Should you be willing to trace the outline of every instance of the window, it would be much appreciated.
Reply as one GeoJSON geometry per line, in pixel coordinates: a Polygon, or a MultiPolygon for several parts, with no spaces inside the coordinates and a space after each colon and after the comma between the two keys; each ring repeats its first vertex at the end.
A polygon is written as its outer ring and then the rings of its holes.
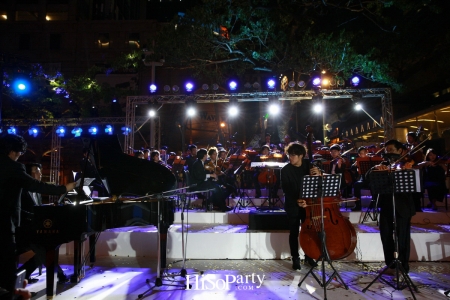
{"type": "Polygon", "coordinates": [[[98,37],[98,41],[97,42],[100,49],[108,49],[109,47],[110,41],[109,34],[107,33],[99,33],[98,37]]]}
{"type": "Polygon", "coordinates": [[[50,34],[49,43],[49,49],[52,50],[60,50],[61,48],[61,34],[50,34]]]}
{"type": "Polygon", "coordinates": [[[130,48],[133,49],[139,49],[140,47],[140,42],[139,33],[130,33],[129,36],[128,43],[130,48]]]}
{"type": "Polygon", "coordinates": [[[30,34],[20,34],[19,39],[19,49],[22,50],[30,50],[31,46],[31,42],[30,41],[31,37],[30,34]]]}

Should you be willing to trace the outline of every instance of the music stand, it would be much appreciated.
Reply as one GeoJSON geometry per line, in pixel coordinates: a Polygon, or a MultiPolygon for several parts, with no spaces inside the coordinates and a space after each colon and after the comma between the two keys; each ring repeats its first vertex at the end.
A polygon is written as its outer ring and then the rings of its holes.
{"type": "MultiPolygon", "coordinates": [[[[238,207],[239,212],[241,209],[241,208],[245,209],[249,207],[250,203],[251,205],[252,203],[253,207],[256,207],[252,200],[251,199],[242,187],[243,183],[242,184],[243,179],[241,178],[240,178],[238,187],[237,191],[239,195],[239,197],[238,201],[235,206],[233,212],[235,212],[238,207]]],[[[239,174],[235,176],[240,176],[239,174]]]]}
{"type": "Polygon", "coordinates": [[[405,271],[399,259],[398,260],[399,251],[397,231],[397,225],[395,203],[395,193],[413,193],[420,189],[419,181],[417,181],[417,173],[413,169],[411,170],[405,170],[390,172],[392,171],[373,171],[370,175],[371,185],[374,193],[383,194],[388,194],[392,195],[393,220],[394,226],[393,225],[394,248],[394,258],[390,265],[385,267],[372,282],[370,282],[368,286],[361,291],[365,293],[375,281],[379,279],[396,290],[401,290],[405,288],[400,285],[400,274],[401,274],[406,284],[414,299],[416,300],[416,298],[412,288],[418,293],[417,287],[414,284],[409,276],[405,271]],[[382,276],[387,270],[395,265],[396,284],[393,284],[382,277],[382,276]]]}
{"type": "Polygon", "coordinates": [[[321,260],[322,264],[322,281],[313,271],[316,266],[311,266],[311,268],[299,283],[299,288],[303,282],[308,276],[310,273],[314,277],[319,284],[324,290],[324,299],[327,299],[326,288],[330,282],[334,279],[342,284],[347,290],[349,289],[338,272],[333,266],[326,244],[326,234],[323,221],[324,217],[324,212],[323,197],[335,197],[339,195],[341,179],[342,174],[330,174],[332,175],[314,176],[308,175],[303,177],[302,197],[303,199],[308,198],[320,198],[321,211],[320,220],[321,220],[319,238],[321,241],[321,254],[317,261],[321,260]],[[325,270],[325,262],[327,262],[333,271],[327,280],[325,270]]]}
{"type": "MultiPolygon", "coordinates": [[[[376,165],[380,164],[383,160],[379,157],[366,157],[362,158],[356,158],[356,161],[359,175],[365,174],[372,168],[376,165]]],[[[376,221],[378,227],[378,215],[379,213],[378,208],[378,204],[379,196],[374,200],[372,195],[372,199],[362,219],[361,224],[365,223],[369,218],[373,221],[376,221]]],[[[359,200],[362,201],[362,199],[359,200]]]]}

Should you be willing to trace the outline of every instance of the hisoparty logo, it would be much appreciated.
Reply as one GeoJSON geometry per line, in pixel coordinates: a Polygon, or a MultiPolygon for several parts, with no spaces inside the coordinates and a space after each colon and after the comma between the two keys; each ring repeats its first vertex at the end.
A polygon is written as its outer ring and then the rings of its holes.
{"type": "Polygon", "coordinates": [[[265,276],[252,273],[251,275],[225,275],[224,278],[218,278],[219,276],[215,274],[211,274],[195,275],[196,276],[188,275],[186,277],[186,282],[187,290],[230,290],[230,286],[234,285],[237,290],[251,290],[258,289],[262,286],[265,276]]]}

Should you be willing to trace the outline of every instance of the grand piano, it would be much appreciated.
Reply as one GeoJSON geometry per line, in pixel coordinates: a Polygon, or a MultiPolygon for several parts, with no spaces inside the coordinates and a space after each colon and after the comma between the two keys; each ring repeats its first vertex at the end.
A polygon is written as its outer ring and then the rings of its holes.
{"type": "MultiPolygon", "coordinates": [[[[174,222],[174,208],[171,201],[162,198],[141,197],[147,195],[152,195],[173,189],[176,184],[176,177],[170,170],[161,165],[124,154],[121,148],[118,138],[114,136],[103,136],[89,142],[94,153],[96,166],[103,181],[108,183],[110,198],[79,205],[79,199],[72,199],[75,204],[52,206],[36,206],[34,212],[34,222],[35,234],[32,238],[33,243],[46,247],[46,288],[47,298],[52,298],[56,292],[56,284],[59,249],[62,243],[74,242],[74,273],[71,277],[71,282],[78,282],[83,276],[83,264],[82,257],[84,253],[82,246],[84,241],[88,238],[107,229],[136,225],[135,211],[139,211],[139,220],[138,225],[150,224],[168,227],[174,222]],[[160,216],[158,216],[158,202],[160,206],[160,216]],[[140,198],[135,202],[132,196],[140,198]]],[[[91,243],[96,239],[90,239],[91,243]]]]}

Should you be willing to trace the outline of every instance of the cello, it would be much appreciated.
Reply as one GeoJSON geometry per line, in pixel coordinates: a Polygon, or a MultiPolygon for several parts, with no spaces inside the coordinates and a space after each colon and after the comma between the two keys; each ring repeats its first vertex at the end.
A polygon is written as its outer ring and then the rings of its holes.
{"type": "MultiPolygon", "coordinates": [[[[339,206],[340,198],[336,197],[323,197],[323,220],[321,209],[321,198],[311,198],[305,199],[306,203],[306,217],[304,222],[302,222],[299,240],[302,249],[307,256],[316,260],[321,258],[333,260],[342,259],[350,255],[355,249],[357,242],[356,232],[349,219],[341,214],[339,206]],[[322,229],[325,234],[325,241],[326,247],[322,247],[322,229]],[[323,254],[323,248],[327,252],[323,254]]],[[[307,142],[310,149],[311,138],[307,142]]],[[[300,200],[303,195],[299,195],[300,200]]]]}

